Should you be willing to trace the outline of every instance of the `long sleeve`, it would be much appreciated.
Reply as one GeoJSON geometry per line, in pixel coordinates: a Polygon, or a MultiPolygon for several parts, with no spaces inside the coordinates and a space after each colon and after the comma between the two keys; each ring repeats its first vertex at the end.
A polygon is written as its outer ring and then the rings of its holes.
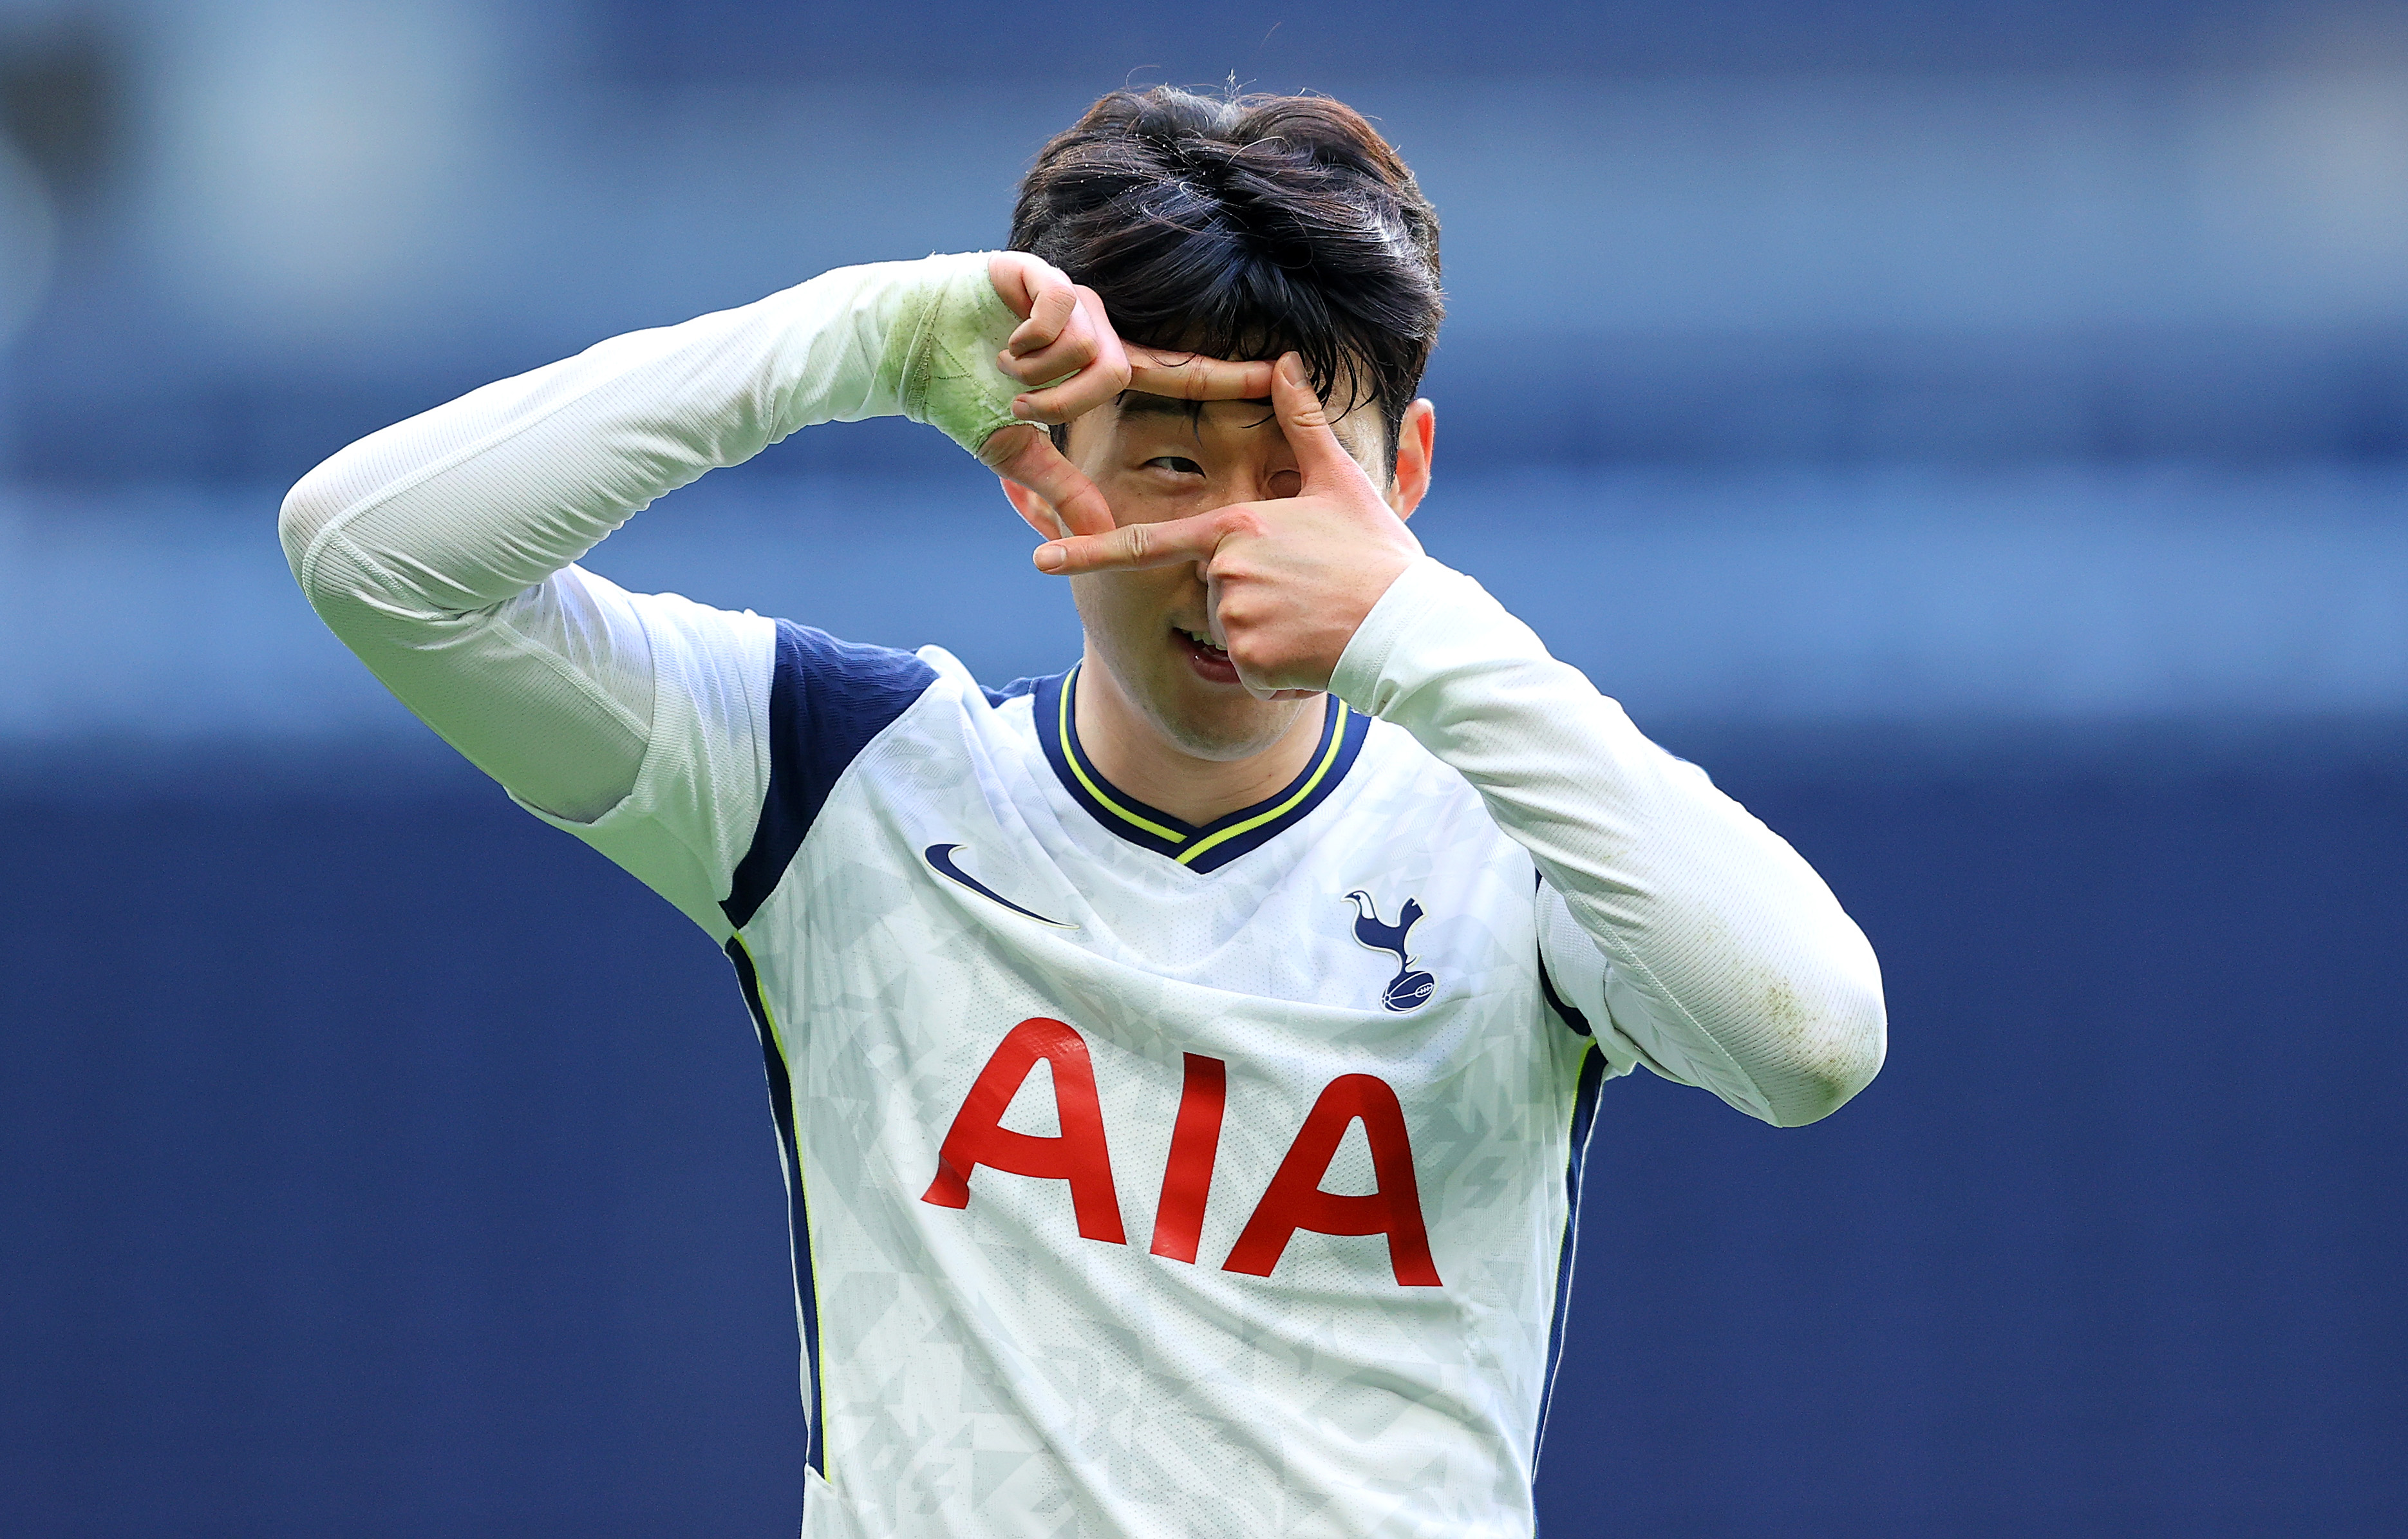
{"type": "Polygon", "coordinates": [[[1634,1057],[1780,1127],[1810,1122],[1839,1107],[1874,1076],[1885,1054],[1885,1019],[1878,966],[1867,940],[1798,853],[1696,770],[1655,746],[1580,671],[1549,656],[1539,638],[1470,579],[1426,556],[1401,575],[1357,630],[1331,684],[1349,704],[1402,726],[1479,791],[1498,827],[1530,851],[1541,877],[1541,946],[1561,985],[1608,1014],[1626,1064],[1634,1057]]]}
{"type": "Polygon", "coordinates": [[[758,731],[775,638],[769,622],[664,597],[632,595],[572,564],[652,499],[817,423],[897,413],[932,424],[973,450],[1010,417],[1014,385],[991,361],[1016,321],[993,292],[982,253],[838,269],[748,306],[608,340],[576,356],[483,388],[356,442],[310,472],[285,499],[279,530],[296,577],[317,612],[403,702],[531,809],[568,827],[597,825],[631,798],[664,740],[687,762],[660,768],[655,794],[690,806],[645,810],[678,847],[629,861],[692,913],[737,856],[767,774],[758,731]]]}

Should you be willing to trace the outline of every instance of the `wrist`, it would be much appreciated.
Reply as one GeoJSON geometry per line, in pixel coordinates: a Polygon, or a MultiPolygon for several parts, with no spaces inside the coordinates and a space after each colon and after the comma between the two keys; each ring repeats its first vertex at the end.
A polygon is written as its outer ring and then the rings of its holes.
{"type": "Polygon", "coordinates": [[[1332,674],[1328,689],[1354,709],[1382,718],[1431,670],[1443,671],[1465,651],[1508,653],[1526,648],[1544,652],[1526,626],[1512,617],[1475,580],[1421,554],[1393,580],[1355,630],[1332,674]]]}
{"type": "Polygon", "coordinates": [[[934,255],[922,262],[903,265],[910,271],[883,343],[879,367],[880,381],[907,419],[935,426],[974,455],[998,428],[1020,424],[1010,407],[1022,387],[996,367],[993,360],[1020,321],[997,294],[989,272],[990,252],[934,255]]]}
{"type": "Polygon", "coordinates": [[[1348,652],[1353,651],[1391,591],[1421,557],[1418,550],[1408,553],[1382,549],[1349,571],[1345,598],[1331,607],[1329,626],[1317,640],[1313,651],[1316,660],[1315,688],[1336,693],[1348,652]]]}

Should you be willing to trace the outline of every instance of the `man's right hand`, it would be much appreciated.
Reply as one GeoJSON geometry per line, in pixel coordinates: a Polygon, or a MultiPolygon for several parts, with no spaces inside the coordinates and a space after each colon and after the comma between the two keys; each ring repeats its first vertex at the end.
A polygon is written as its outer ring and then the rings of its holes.
{"type": "Polygon", "coordinates": [[[1056,449],[1043,424],[1066,423],[1132,390],[1181,399],[1268,399],[1272,393],[1272,362],[1233,362],[1125,344],[1118,338],[1099,296],[1033,254],[1004,251],[990,257],[989,275],[998,297],[1023,320],[996,358],[999,368],[1027,388],[1013,401],[1012,411],[1032,425],[998,429],[982,446],[979,457],[992,469],[1046,499],[1063,525],[1059,535],[1104,534],[1117,526],[1107,501],[1092,482],[1056,449]]]}

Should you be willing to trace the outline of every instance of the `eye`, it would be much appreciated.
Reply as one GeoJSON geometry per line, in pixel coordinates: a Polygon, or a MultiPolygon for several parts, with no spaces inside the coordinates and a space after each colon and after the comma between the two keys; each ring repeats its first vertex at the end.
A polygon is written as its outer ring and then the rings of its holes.
{"type": "Polygon", "coordinates": [[[1159,456],[1145,462],[1147,467],[1163,469],[1176,475],[1202,477],[1203,473],[1200,466],[1191,459],[1180,456],[1159,456]]]}

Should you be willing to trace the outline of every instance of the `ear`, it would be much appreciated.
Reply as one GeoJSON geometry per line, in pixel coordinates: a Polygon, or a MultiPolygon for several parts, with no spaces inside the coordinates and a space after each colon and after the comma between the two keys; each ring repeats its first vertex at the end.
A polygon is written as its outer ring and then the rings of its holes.
{"type": "Polygon", "coordinates": [[[1036,493],[1006,478],[997,477],[1005,497],[1024,520],[1043,539],[1049,540],[1069,538],[1070,532],[1059,518],[1051,503],[1036,493]]]}
{"type": "Polygon", "coordinates": [[[1385,497],[1399,518],[1409,520],[1431,484],[1434,446],[1434,405],[1426,398],[1418,398],[1410,405],[1400,424],[1396,470],[1385,497]]]}

